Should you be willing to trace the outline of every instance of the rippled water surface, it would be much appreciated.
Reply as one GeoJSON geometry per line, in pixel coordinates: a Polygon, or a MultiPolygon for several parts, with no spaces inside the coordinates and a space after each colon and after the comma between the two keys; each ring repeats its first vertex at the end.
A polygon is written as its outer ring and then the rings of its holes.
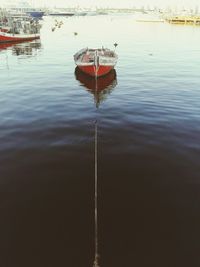
{"type": "Polygon", "coordinates": [[[94,16],[84,17],[56,18],[64,22],[63,26],[52,32],[55,18],[45,17],[42,22],[41,41],[10,46],[0,46],[0,215],[0,267],[53,267],[57,266],[84,267],[94,265],[94,140],[95,120],[98,127],[98,187],[99,261],[101,267],[150,266],[159,267],[200,266],[200,136],[200,31],[199,27],[172,25],[164,23],[146,23],[136,22],[133,16],[94,16]],[[112,49],[115,42],[119,43],[116,51],[119,57],[115,71],[95,82],[76,69],[73,59],[73,54],[83,47],[107,47],[112,49]]]}

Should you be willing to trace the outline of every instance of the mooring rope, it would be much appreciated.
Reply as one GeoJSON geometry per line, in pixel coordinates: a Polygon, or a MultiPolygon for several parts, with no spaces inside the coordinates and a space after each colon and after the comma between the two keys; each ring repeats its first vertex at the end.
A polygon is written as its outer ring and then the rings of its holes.
{"type": "Polygon", "coordinates": [[[95,255],[94,262],[93,266],[95,267],[99,267],[98,258],[99,260],[98,245],[98,128],[97,119],[95,122],[95,255]]]}
{"type": "MultiPolygon", "coordinates": [[[[95,224],[95,255],[94,260],[93,267],[99,267],[99,261],[98,242],[98,124],[97,117],[96,115],[95,126],[95,134],[94,138],[95,146],[95,151],[94,155],[95,161],[95,198],[94,197],[95,205],[95,210],[94,214],[95,224]]],[[[95,60],[96,65],[95,82],[95,101],[97,98],[97,89],[98,91],[97,84],[97,60],[95,60]]],[[[96,111],[98,107],[96,104],[96,111]]]]}

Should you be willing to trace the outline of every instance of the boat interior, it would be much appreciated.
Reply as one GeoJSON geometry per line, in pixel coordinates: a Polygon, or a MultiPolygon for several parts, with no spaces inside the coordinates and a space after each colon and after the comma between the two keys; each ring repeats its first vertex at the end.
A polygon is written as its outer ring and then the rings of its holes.
{"type": "Polygon", "coordinates": [[[115,53],[112,51],[111,50],[102,48],[103,49],[87,49],[81,53],[79,55],[77,58],[78,61],[85,63],[91,63],[95,61],[95,57],[100,57],[113,58],[115,57],[115,53]]]}

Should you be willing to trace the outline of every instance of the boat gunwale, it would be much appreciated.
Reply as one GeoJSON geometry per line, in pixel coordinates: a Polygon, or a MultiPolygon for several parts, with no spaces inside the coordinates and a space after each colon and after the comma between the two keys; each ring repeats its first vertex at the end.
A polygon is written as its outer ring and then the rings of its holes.
{"type": "Polygon", "coordinates": [[[74,59],[77,66],[90,66],[94,65],[95,61],[96,60],[90,59],[93,61],[89,61],[89,60],[85,62],[83,60],[84,54],[85,56],[88,51],[89,53],[92,52],[95,56],[95,52],[103,52],[103,54],[100,54],[98,55],[99,59],[99,65],[104,66],[112,66],[112,67],[116,65],[118,57],[114,50],[113,51],[107,48],[89,49],[91,48],[84,48],[80,50],[74,55],[74,59]],[[103,62],[103,61],[107,61],[108,62],[103,62]],[[107,53],[107,54],[104,53],[108,52],[107,53]],[[110,55],[108,54],[111,53],[110,55]]]}

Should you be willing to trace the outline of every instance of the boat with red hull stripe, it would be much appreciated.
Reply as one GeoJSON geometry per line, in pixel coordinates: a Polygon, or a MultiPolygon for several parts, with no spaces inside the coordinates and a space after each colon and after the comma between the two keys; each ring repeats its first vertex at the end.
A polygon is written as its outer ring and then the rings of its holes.
{"type": "Polygon", "coordinates": [[[117,62],[118,57],[117,54],[113,51],[109,49],[105,48],[97,49],[92,49],[84,48],[79,51],[74,55],[74,59],[77,66],[80,70],[89,75],[95,77],[99,77],[108,74],[115,66],[117,62]]]}
{"type": "Polygon", "coordinates": [[[41,38],[40,37],[40,34],[27,34],[29,35],[21,34],[14,34],[10,33],[0,32],[0,43],[16,42],[31,41],[37,39],[41,38]]]}

